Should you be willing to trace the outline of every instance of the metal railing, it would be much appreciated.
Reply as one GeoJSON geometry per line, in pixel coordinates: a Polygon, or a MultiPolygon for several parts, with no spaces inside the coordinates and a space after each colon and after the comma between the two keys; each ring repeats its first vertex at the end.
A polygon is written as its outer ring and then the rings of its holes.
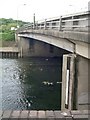
{"type": "Polygon", "coordinates": [[[29,25],[25,25],[21,28],[18,29],[19,31],[33,29],[46,29],[44,30],[50,29],[62,31],[84,31],[84,32],[88,31],[89,26],[88,22],[89,24],[90,16],[90,11],[85,11],[87,12],[78,13],[70,15],[57,17],[55,18],[51,18],[40,21],[35,22],[29,25]]]}

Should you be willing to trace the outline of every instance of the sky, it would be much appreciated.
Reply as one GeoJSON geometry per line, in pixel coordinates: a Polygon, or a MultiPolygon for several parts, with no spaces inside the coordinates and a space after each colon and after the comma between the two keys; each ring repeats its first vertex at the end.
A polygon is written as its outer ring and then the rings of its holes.
{"type": "Polygon", "coordinates": [[[88,3],[90,0],[0,0],[0,18],[11,18],[25,21],[30,22],[34,21],[33,20],[33,16],[34,12],[35,14],[36,21],[44,19],[49,18],[71,14],[79,12],[87,11],[88,9],[88,3]]]}

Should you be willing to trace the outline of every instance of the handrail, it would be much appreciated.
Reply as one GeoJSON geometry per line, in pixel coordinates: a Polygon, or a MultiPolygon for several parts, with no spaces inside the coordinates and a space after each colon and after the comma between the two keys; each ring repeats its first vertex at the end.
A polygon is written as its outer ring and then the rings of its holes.
{"type": "Polygon", "coordinates": [[[74,28],[78,28],[76,30],[81,31],[88,31],[88,26],[89,28],[88,23],[89,19],[90,21],[89,15],[90,17],[90,11],[86,11],[86,12],[74,14],[66,16],[62,16],[55,18],[49,19],[51,18],[43,20],[40,22],[38,21],[29,25],[26,25],[21,28],[18,29],[18,31],[21,31],[27,29],[25,30],[32,29],[56,29],[60,31],[63,30],[75,30],[74,28]]]}

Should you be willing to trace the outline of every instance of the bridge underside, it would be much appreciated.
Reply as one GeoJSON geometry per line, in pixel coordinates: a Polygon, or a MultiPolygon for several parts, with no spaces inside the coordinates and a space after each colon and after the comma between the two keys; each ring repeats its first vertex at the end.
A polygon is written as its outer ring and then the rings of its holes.
{"type": "MultiPolygon", "coordinates": [[[[18,37],[24,37],[36,39],[39,41],[45,42],[47,43],[63,49],[68,51],[72,53],[75,53],[83,57],[88,58],[90,59],[90,55],[89,57],[88,53],[90,46],[90,44],[87,42],[84,41],[88,41],[88,34],[83,33],[79,33],[75,32],[76,33],[68,32],[61,32],[55,31],[41,30],[42,31],[35,30],[31,31],[31,30],[29,31],[24,31],[22,34],[22,32],[18,34],[16,34],[16,36],[18,35],[18,37]]],[[[19,39],[17,38],[16,38],[17,40],[19,39]]]]}
{"type": "Polygon", "coordinates": [[[22,51],[23,57],[27,57],[25,56],[30,57],[60,57],[64,55],[62,54],[66,54],[70,53],[70,52],[61,48],[55,46],[51,44],[49,44],[43,41],[42,43],[40,40],[39,40],[31,38],[22,37],[21,36],[19,41],[17,41],[21,44],[19,44],[19,48],[22,48],[22,51]]]}
{"type": "Polygon", "coordinates": [[[75,44],[71,41],[68,39],[55,37],[49,36],[39,34],[35,34],[31,33],[29,34],[20,34],[17,36],[22,37],[23,37],[35,39],[39,41],[41,41],[55,46],[65,50],[73,53],[75,49],[75,44]]]}

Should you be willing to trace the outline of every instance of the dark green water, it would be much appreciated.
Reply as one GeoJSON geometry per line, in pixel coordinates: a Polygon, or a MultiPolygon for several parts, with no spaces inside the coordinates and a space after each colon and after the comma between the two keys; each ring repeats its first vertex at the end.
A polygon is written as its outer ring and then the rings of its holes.
{"type": "Polygon", "coordinates": [[[5,110],[9,109],[18,110],[24,109],[39,110],[60,110],[61,106],[61,83],[60,85],[61,77],[61,68],[62,70],[61,63],[61,59],[59,58],[31,58],[27,59],[0,59],[1,73],[0,78],[0,82],[2,86],[2,96],[0,93],[0,97],[2,97],[2,109],[5,110]]]}

